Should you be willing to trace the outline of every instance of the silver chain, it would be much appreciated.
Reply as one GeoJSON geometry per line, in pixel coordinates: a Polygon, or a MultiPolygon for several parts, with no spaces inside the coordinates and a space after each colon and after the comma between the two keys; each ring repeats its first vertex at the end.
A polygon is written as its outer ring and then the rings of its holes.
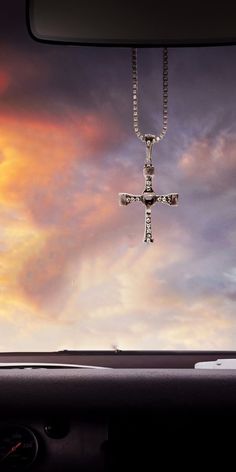
{"type": "Polygon", "coordinates": [[[142,142],[146,142],[146,138],[149,136],[152,136],[152,142],[156,143],[163,139],[167,131],[168,117],[168,49],[163,47],[163,126],[162,130],[160,134],[155,136],[142,134],[139,128],[139,122],[138,99],[138,78],[137,55],[137,49],[132,47],[132,70],[133,92],[133,122],[134,130],[136,135],[142,142]]]}

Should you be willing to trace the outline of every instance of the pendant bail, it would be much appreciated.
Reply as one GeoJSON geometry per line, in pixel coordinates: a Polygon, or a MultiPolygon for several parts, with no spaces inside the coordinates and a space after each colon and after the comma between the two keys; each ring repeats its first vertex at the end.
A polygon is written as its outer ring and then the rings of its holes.
{"type": "Polygon", "coordinates": [[[152,164],[152,150],[153,146],[155,143],[155,135],[147,134],[145,134],[144,139],[145,137],[146,147],[146,163],[150,165],[152,164]]]}

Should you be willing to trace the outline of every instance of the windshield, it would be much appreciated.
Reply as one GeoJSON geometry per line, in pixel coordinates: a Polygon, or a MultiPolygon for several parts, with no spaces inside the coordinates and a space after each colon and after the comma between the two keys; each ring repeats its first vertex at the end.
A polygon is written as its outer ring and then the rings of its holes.
{"type": "MultiPolygon", "coordinates": [[[[0,351],[41,351],[63,349],[110,349],[115,346],[121,349],[235,349],[236,254],[236,115],[235,98],[236,70],[236,47],[169,48],[169,114],[167,135],[153,150],[153,162],[157,171],[152,185],[158,194],[179,193],[179,207],[157,204],[152,211],[154,244],[143,244],[144,206],[138,203],[125,207],[119,206],[118,192],[142,193],[144,184],[143,173],[145,146],[134,134],[132,126],[132,81],[130,49],[63,46],[36,43],[28,34],[25,22],[24,2],[7,1],[0,22],[0,316],[0,351]]],[[[162,51],[156,48],[139,50],[139,99],[140,127],[144,133],[159,134],[162,127],[162,51]]]]}

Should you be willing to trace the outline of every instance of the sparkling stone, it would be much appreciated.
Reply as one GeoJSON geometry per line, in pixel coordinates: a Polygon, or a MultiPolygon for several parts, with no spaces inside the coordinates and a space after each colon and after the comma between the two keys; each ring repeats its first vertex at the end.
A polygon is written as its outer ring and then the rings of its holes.
{"type": "Polygon", "coordinates": [[[153,205],[155,204],[156,200],[155,196],[151,190],[148,191],[147,188],[145,192],[143,195],[143,203],[145,204],[147,208],[149,208],[153,205]]]}
{"type": "Polygon", "coordinates": [[[130,198],[128,196],[126,199],[127,202],[130,202],[130,198]]]}
{"type": "Polygon", "coordinates": [[[166,202],[167,201],[166,197],[163,197],[163,202],[166,202]]]}
{"type": "Polygon", "coordinates": [[[149,217],[146,219],[147,223],[150,223],[151,221],[151,219],[149,217]]]}
{"type": "Polygon", "coordinates": [[[133,197],[131,197],[131,201],[135,201],[135,198],[133,197]]]}
{"type": "Polygon", "coordinates": [[[139,201],[140,200],[139,197],[136,197],[136,201],[139,201]]]}

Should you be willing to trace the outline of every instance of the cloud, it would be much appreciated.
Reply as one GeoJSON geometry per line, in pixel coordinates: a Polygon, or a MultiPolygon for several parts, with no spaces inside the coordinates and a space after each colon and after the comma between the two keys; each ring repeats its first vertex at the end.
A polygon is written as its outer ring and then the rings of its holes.
{"type": "Polygon", "coordinates": [[[230,134],[223,132],[216,138],[214,144],[212,140],[204,139],[201,141],[194,141],[190,147],[182,156],[179,163],[180,168],[184,176],[194,183],[194,185],[199,187],[200,192],[208,193],[211,192],[217,198],[219,194],[225,193],[228,189],[231,190],[236,178],[236,164],[235,153],[236,139],[235,134],[230,134]]]}
{"type": "MultiPolygon", "coordinates": [[[[188,225],[189,206],[183,203],[179,221],[179,209],[157,206],[153,212],[153,223],[157,244],[149,247],[142,244],[143,220],[143,207],[138,205],[122,208],[118,206],[117,193],[123,190],[139,191],[143,182],[142,173],[136,169],[133,181],[133,165],[131,159],[120,159],[112,147],[114,137],[111,131],[108,141],[103,131],[109,125],[97,119],[96,115],[74,116],[73,124],[69,127],[62,121],[31,119],[27,115],[20,122],[9,115],[0,121],[2,131],[0,141],[2,155],[0,181],[1,219],[4,225],[2,237],[1,271],[2,283],[2,320],[10,324],[18,316],[17,323],[25,325],[25,336],[17,341],[21,344],[23,338],[29,347],[35,336],[40,338],[38,346],[47,349],[51,345],[82,347],[92,347],[94,342],[100,348],[108,348],[114,343],[125,348],[151,348],[200,347],[209,343],[209,331],[212,349],[220,339],[220,331],[223,343],[229,342],[228,333],[232,326],[231,313],[233,300],[228,295],[227,283],[222,283],[223,271],[227,271],[228,263],[224,253],[218,258],[201,246],[197,236],[188,225]],[[231,300],[223,317],[225,299],[231,300]],[[218,298],[214,293],[218,285],[218,298]],[[9,304],[13,296],[14,304],[9,304]]],[[[191,175],[188,167],[187,182],[191,175]]]]}
{"type": "MultiPolygon", "coordinates": [[[[170,270],[185,257],[184,250],[179,243],[170,254],[168,243],[166,248],[136,246],[114,254],[114,248],[107,246],[102,254],[85,254],[78,265],[73,263],[64,283],[67,293],[66,300],[60,305],[60,293],[57,306],[51,303],[52,311],[57,308],[59,317],[47,317],[44,310],[40,317],[37,309],[34,317],[21,313],[19,318],[12,323],[21,326],[24,319],[25,329],[24,334],[18,334],[14,340],[15,345],[20,347],[24,341],[32,349],[87,348],[110,349],[113,343],[124,349],[221,349],[229,348],[233,343],[230,336],[235,331],[231,305],[227,302],[222,294],[201,294],[198,300],[193,296],[186,297],[178,288],[169,284],[168,276],[160,279],[155,272],[166,267],[170,270]],[[154,272],[153,257],[156,262],[154,272]]],[[[15,315],[17,312],[17,304],[15,304],[15,315]]],[[[7,323],[13,322],[11,318],[7,323]]]]}

